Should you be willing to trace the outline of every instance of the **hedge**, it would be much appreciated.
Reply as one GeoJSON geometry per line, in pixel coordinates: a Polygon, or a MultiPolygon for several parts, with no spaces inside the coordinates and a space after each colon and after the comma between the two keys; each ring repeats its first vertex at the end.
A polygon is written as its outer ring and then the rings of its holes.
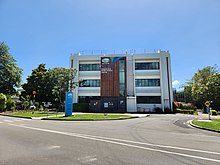
{"type": "Polygon", "coordinates": [[[73,106],[73,112],[89,112],[89,104],[87,103],[74,103],[73,106]]]}

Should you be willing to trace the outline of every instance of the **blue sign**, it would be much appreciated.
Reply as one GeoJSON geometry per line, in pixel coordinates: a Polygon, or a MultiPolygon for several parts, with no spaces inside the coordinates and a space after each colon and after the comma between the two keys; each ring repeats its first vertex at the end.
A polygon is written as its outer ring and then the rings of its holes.
{"type": "Polygon", "coordinates": [[[74,93],[72,92],[66,92],[66,97],[65,112],[65,116],[72,116],[73,107],[74,93]]]}

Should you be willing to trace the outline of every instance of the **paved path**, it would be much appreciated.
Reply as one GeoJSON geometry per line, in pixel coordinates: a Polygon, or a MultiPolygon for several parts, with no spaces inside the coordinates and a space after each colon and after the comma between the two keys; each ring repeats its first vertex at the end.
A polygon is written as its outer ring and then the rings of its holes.
{"type": "Polygon", "coordinates": [[[115,121],[73,121],[69,122],[63,121],[49,121],[22,119],[0,116],[0,165],[38,165],[49,164],[58,165],[62,164],[69,165],[82,165],[87,164],[110,165],[162,165],[166,164],[171,165],[220,165],[220,134],[189,127],[185,122],[194,117],[190,115],[152,115],[149,117],[115,121]]]}

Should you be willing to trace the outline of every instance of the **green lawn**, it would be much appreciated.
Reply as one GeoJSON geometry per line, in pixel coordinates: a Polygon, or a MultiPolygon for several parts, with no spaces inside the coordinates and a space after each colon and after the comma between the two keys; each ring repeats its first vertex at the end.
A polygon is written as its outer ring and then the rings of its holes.
{"type": "Polygon", "coordinates": [[[69,117],[61,116],[48,118],[48,119],[59,120],[101,120],[116,119],[122,119],[133,118],[132,116],[124,115],[113,114],[109,114],[106,116],[103,114],[76,114],[73,116],[67,116],[69,117]]]}
{"type": "MultiPolygon", "coordinates": [[[[47,111],[35,111],[33,116],[31,111],[19,111],[14,113],[8,115],[10,116],[21,117],[29,117],[27,118],[36,117],[46,117],[48,114],[48,116],[52,116],[56,115],[56,112],[49,112],[47,115],[47,111]]],[[[61,115],[65,113],[59,112],[58,115],[61,115]]]]}
{"type": "Polygon", "coordinates": [[[212,119],[212,122],[200,121],[197,120],[199,119],[194,119],[192,122],[193,124],[199,126],[203,128],[212,129],[210,130],[220,131],[220,119],[212,119]]]}

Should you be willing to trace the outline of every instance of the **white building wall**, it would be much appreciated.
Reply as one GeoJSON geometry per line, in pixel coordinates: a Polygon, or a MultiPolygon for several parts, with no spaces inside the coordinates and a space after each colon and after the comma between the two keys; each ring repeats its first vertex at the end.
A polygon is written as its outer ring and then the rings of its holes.
{"type": "MultiPolygon", "coordinates": [[[[121,56],[126,56],[127,64],[127,95],[128,93],[127,100],[127,112],[133,112],[153,110],[153,108],[158,107],[162,108],[162,110],[169,105],[172,109],[172,104],[173,100],[172,91],[172,84],[170,56],[168,52],[161,51],[157,53],[141,54],[107,55],[105,56],[114,56],[112,57],[121,56]],[[160,79],[160,87],[135,87],[135,79],[160,79]],[[160,70],[135,70],[135,63],[139,62],[160,62],[160,70]],[[161,96],[161,104],[136,104],[137,96],[161,96]],[[168,61],[168,66],[166,65],[168,61]]],[[[100,64],[100,58],[105,55],[83,55],[75,54],[70,56],[70,67],[71,65],[71,60],[73,60],[73,68],[76,68],[78,71],[74,81],[80,80],[95,79],[101,79],[100,71],[79,71],[79,64],[100,64]]],[[[100,87],[77,87],[74,91],[75,95],[74,100],[75,103],[78,102],[78,96],[100,96],[100,87]]]]}
{"type": "Polygon", "coordinates": [[[173,96],[172,91],[172,83],[171,70],[170,61],[170,57],[169,53],[165,52],[161,52],[162,54],[161,58],[160,59],[160,63],[161,81],[162,97],[162,105],[163,112],[165,108],[170,108],[172,109],[173,96]]]}

